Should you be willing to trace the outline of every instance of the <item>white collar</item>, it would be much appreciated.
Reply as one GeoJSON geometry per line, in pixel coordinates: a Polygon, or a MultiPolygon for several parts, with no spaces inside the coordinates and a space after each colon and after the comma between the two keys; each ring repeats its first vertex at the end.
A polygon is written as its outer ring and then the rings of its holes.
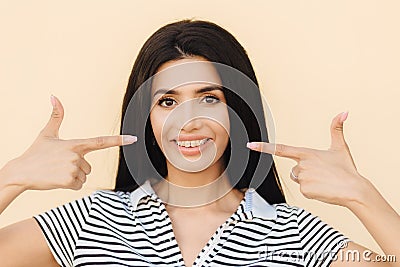
{"type": "Polygon", "coordinates": [[[137,209],[137,205],[140,199],[144,197],[145,196],[147,196],[155,194],[155,192],[151,185],[149,180],[146,180],[145,183],[138,188],[131,192],[130,198],[133,209],[135,210],[137,209]]]}
{"type": "MultiPolygon", "coordinates": [[[[276,210],[274,206],[270,204],[257,193],[254,188],[250,188],[245,191],[246,195],[246,201],[245,206],[249,208],[252,212],[254,217],[268,219],[276,219],[276,210]]],[[[146,196],[151,196],[156,194],[149,180],[146,180],[145,183],[135,190],[131,192],[130,198],[133,209],[136,210],[139,200],[146,196]]]]}

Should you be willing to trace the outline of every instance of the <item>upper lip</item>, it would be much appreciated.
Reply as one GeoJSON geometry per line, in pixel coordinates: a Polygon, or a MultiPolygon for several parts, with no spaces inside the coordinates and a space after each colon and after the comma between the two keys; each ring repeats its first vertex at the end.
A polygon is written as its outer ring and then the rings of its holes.
{"type": "Polygon", "coordinates": [[[206,136],[200,135],[181,135],[173,139],[173,141],[192,141],[197,140],[210,139],[212,139],[206,136]]]}

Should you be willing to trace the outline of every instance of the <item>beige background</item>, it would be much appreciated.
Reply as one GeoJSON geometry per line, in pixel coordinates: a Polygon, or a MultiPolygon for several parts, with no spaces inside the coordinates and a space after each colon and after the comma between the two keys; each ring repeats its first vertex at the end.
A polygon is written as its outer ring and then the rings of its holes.
{"type": "MultiPolygon", "coordinates": [[[[371,180],[396,210],[400,211],[398,158],[400,129],[399,125],[400,71],[399,1],[245,1],[199,1],[195,2],[183,1],[98,1],[8,1],[0,0],[0,84],[1,166],[24,151],[47,121],[51,111],[50,94],[58,96],[64,104],[66,113],[60,136],[65,139],[114,134],[118,132],[121,101],[134,60],[142,44],[157,29],[167,23],[186,18],[206,19],[217,23],[233,33],[247,50],[255,68],[261,86],[268,100],[275,119],[277,141],[287,144],[325,149],[330,144],[329,127],[331,120],[337,113],[348,110],[350,114],[345,124],[345,134],[360,172],[371,180]]],[[[93,167],[89,180],[81,191],[59,190],[44,192],[25,192],[0,216],[0,227],[15,222],[87,194],[98,188],[110,188],[114,181],[117,148],[92,153],[87,156],[93,167]]],[[[380,251],[361,223],[347,209],[305,199],[299,192],[298,186],[288,178],[290,169],[296,163],[287,159],[276,159],[279,173],[283,178],[289,203],[309,210],[354,240],[370,248],[380,251]]]]}

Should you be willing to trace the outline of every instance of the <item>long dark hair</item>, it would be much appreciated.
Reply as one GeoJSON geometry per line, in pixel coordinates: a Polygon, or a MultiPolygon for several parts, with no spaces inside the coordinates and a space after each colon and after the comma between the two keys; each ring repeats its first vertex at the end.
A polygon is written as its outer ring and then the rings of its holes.
{"type": "MultiPolygon", "coordinates": [[[[272,204],[286,202],[276,168],[271,155],[252,151],[245,147],[246,141],[268,141],[268,137],[260,92],[258,88],[258,83],[252,66],[246,52],[232,34],[215,24],[207,21],[189,20],[182,20],[162,27],[153,34],[145,43],[141,49],[133,66],[124,98],[122,108],[121,134],[135,134],[138,138],[138,142],[127,147],[120,147],[118,168],[115,187],[114,191],[131,191],[137,188],[149,177],[155,177],[151,170],[156,170],[163,177],[167,176],[166,160],[159,146],[154,141],[155,139],[149,118],[151,95],[150,90],[139,90],[142,84],[157,73],[158,69],[163,63],[192,56],[200,56],[210,61],[230,66],[247,76],[254,83],[255,87],[239,94],[223,88],[227,104],[237,115],[239,121],[235,122],[235,116],[229,116],[231,126],[229,143],[222,157],[226,165],[232,157],[238,159],[248,158],[244,166],[241,177],[235,179],[234,187],[238,189],[250,187],[253,178],[258,176],[257,192],[267,201],[272,204]],[[135,114],[134,121],[129,123],[124,120],[126,114],[135,114]],[[237,130],[236,124],[244,124],[245,132],[237,130]],[[238,95],[247,95],[245,101],[238,95]],[[231,153],[231,147],[235,147],[235,153],[231,153]],[[127,158],[133,161],[127,163],[127,158]]],[[[226,170],[230,179],[237,176],[236,166],[226,170]]]]}

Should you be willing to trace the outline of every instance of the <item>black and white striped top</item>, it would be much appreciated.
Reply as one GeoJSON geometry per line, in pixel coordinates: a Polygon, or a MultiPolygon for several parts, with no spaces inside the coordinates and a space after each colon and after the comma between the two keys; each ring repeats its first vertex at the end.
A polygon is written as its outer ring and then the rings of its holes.
{"type": "MultiPolygon", "coordinates": [[[[61,266],[185,266],[181,252],[175,239],[170,218],[161,200],[155,193],[149,181],[131,193],[101,190],[81,199],[66,204],[34,217],[40,225],[53,255],[61,266]]],[[[254,189],[250,188],[246,192],[236,211],[218,228],[198,255],[192,266],[329,266],[332,260],[349,239],[303,209],[283,204],[269,205],[254,189]]]]}

